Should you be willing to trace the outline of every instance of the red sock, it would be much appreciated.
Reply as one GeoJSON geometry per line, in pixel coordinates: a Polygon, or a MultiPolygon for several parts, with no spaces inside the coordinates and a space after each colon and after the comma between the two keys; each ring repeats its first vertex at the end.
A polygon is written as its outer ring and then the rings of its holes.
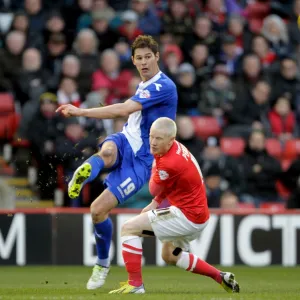
{"type": "Polygon", "coordinates": [[[138,287],[142,285],[142,275],[141,271],[142,263],[142,247],[137,247],[130,245],[132,244],[136,244],[136,241],[135,241],[131,239],[131,240],[124,241],[122,245],[122,253],[126,269],[128,273],[128,280],[129,284],[138,287]]]}
{"type": "Polygon", "coordinates": [[[198,274],[210,277],[216,281],[216,282],[220,283],[222,282],[221,271],[212,266],[206,262],[202,260],[193,254],[185,252],[182,252],[181,256],[177,263],[177,266],[183,268],[187,271],[198,274]]]}

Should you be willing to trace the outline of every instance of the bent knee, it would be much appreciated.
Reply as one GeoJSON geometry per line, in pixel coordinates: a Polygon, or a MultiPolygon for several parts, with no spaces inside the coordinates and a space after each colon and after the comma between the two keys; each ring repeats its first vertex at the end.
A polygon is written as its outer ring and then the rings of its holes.
{"type": "Polygon", "coordinates": [[[100,204],[102,203],[93,202],[90,206],[90,210],[92,218],[94,221],[98,221],[104,218],[104,216],[108,214],[109,211],[105,208],[106,207],[100,204]]]}
{"type": "Polygon", "coordinates": [[[173,265],[175,265],[177,261],[177,260],[172,253],[163,253],[162,255],[162,259],[164,260],[166,264],[173,265]]]}
{"type": "Polygon", "coordinates": [[[138,235],[138,231],[136,227],[133,222],[132,223],[130,219],[129,221],[126,221],[122,226],[121,230],[121,234],[122,236],[129,235],[138,235]]]}

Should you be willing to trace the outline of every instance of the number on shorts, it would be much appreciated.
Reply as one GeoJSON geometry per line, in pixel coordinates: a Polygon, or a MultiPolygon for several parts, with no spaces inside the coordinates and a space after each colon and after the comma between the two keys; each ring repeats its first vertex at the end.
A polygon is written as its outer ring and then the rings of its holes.
{"type": "Polygon", "coordinates": [[[120,184],[120,187],[123,191],[126,196],[128,195],[135,190],[135,184],[133,183],[131,178],[129,176],[127,179],[120,184]]]}

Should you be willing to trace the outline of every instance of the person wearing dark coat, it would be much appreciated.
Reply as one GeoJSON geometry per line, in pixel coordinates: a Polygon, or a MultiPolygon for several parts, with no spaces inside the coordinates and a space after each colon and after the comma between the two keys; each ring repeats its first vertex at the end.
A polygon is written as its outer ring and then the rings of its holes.
{"type": "Polygon", "coordinates": [[[240,201],[252,203],[258,208],[262,202],[275,202],[280,201],[276,188],[276,182],[279,178],[282,170],[279,162],[268,154],[265,147],[265,134],[261,131],[253,131],[250,136],[244,154],[241,158],[241,164],[244,177],[246,184],[240,201]]]}

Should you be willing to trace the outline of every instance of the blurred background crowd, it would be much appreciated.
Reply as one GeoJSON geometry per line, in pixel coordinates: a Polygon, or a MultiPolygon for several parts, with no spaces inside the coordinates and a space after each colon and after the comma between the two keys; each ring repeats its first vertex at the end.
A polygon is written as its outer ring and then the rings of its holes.
{"type": "MultiPolygon", "coordinates": [[[[120,130],[126,120],[64,119],[54,112],[59,105],[69,103],[79,107],[94,107],[121,102],[133,95],[140,79],[131,61],[130,43],[140,34],[151,34],[160,44],[160,69],[176,82],[178,93],[178,140],[188,147],[200,164],[206,183],[209,206],[226,208],[265,207],[272,205],[283,207],[300,207],[300,161],[298,157],[300,150],[300,87],[299,82],[300,44],[300,0],[94,0],[0,0],[0,133],[2,182],[0,178],[0,195],[8,195],[6,183],[11,176],[17,178],[28,177],[30,191],[38,200],[52,200],[62,193],[56,204],[66,206],[87,206],[103,190],[102,179],[105,173],[99,175],[99,179],[85,187],[79,200],[70,203],[66,194],[66,185],[73,171],[88,157],[96,151],[98,143],[107,135],[120,130]]],[[[146,185],[142,191],[126,203],[125,207],[144,207],[151,199],[146,185]]]]}

